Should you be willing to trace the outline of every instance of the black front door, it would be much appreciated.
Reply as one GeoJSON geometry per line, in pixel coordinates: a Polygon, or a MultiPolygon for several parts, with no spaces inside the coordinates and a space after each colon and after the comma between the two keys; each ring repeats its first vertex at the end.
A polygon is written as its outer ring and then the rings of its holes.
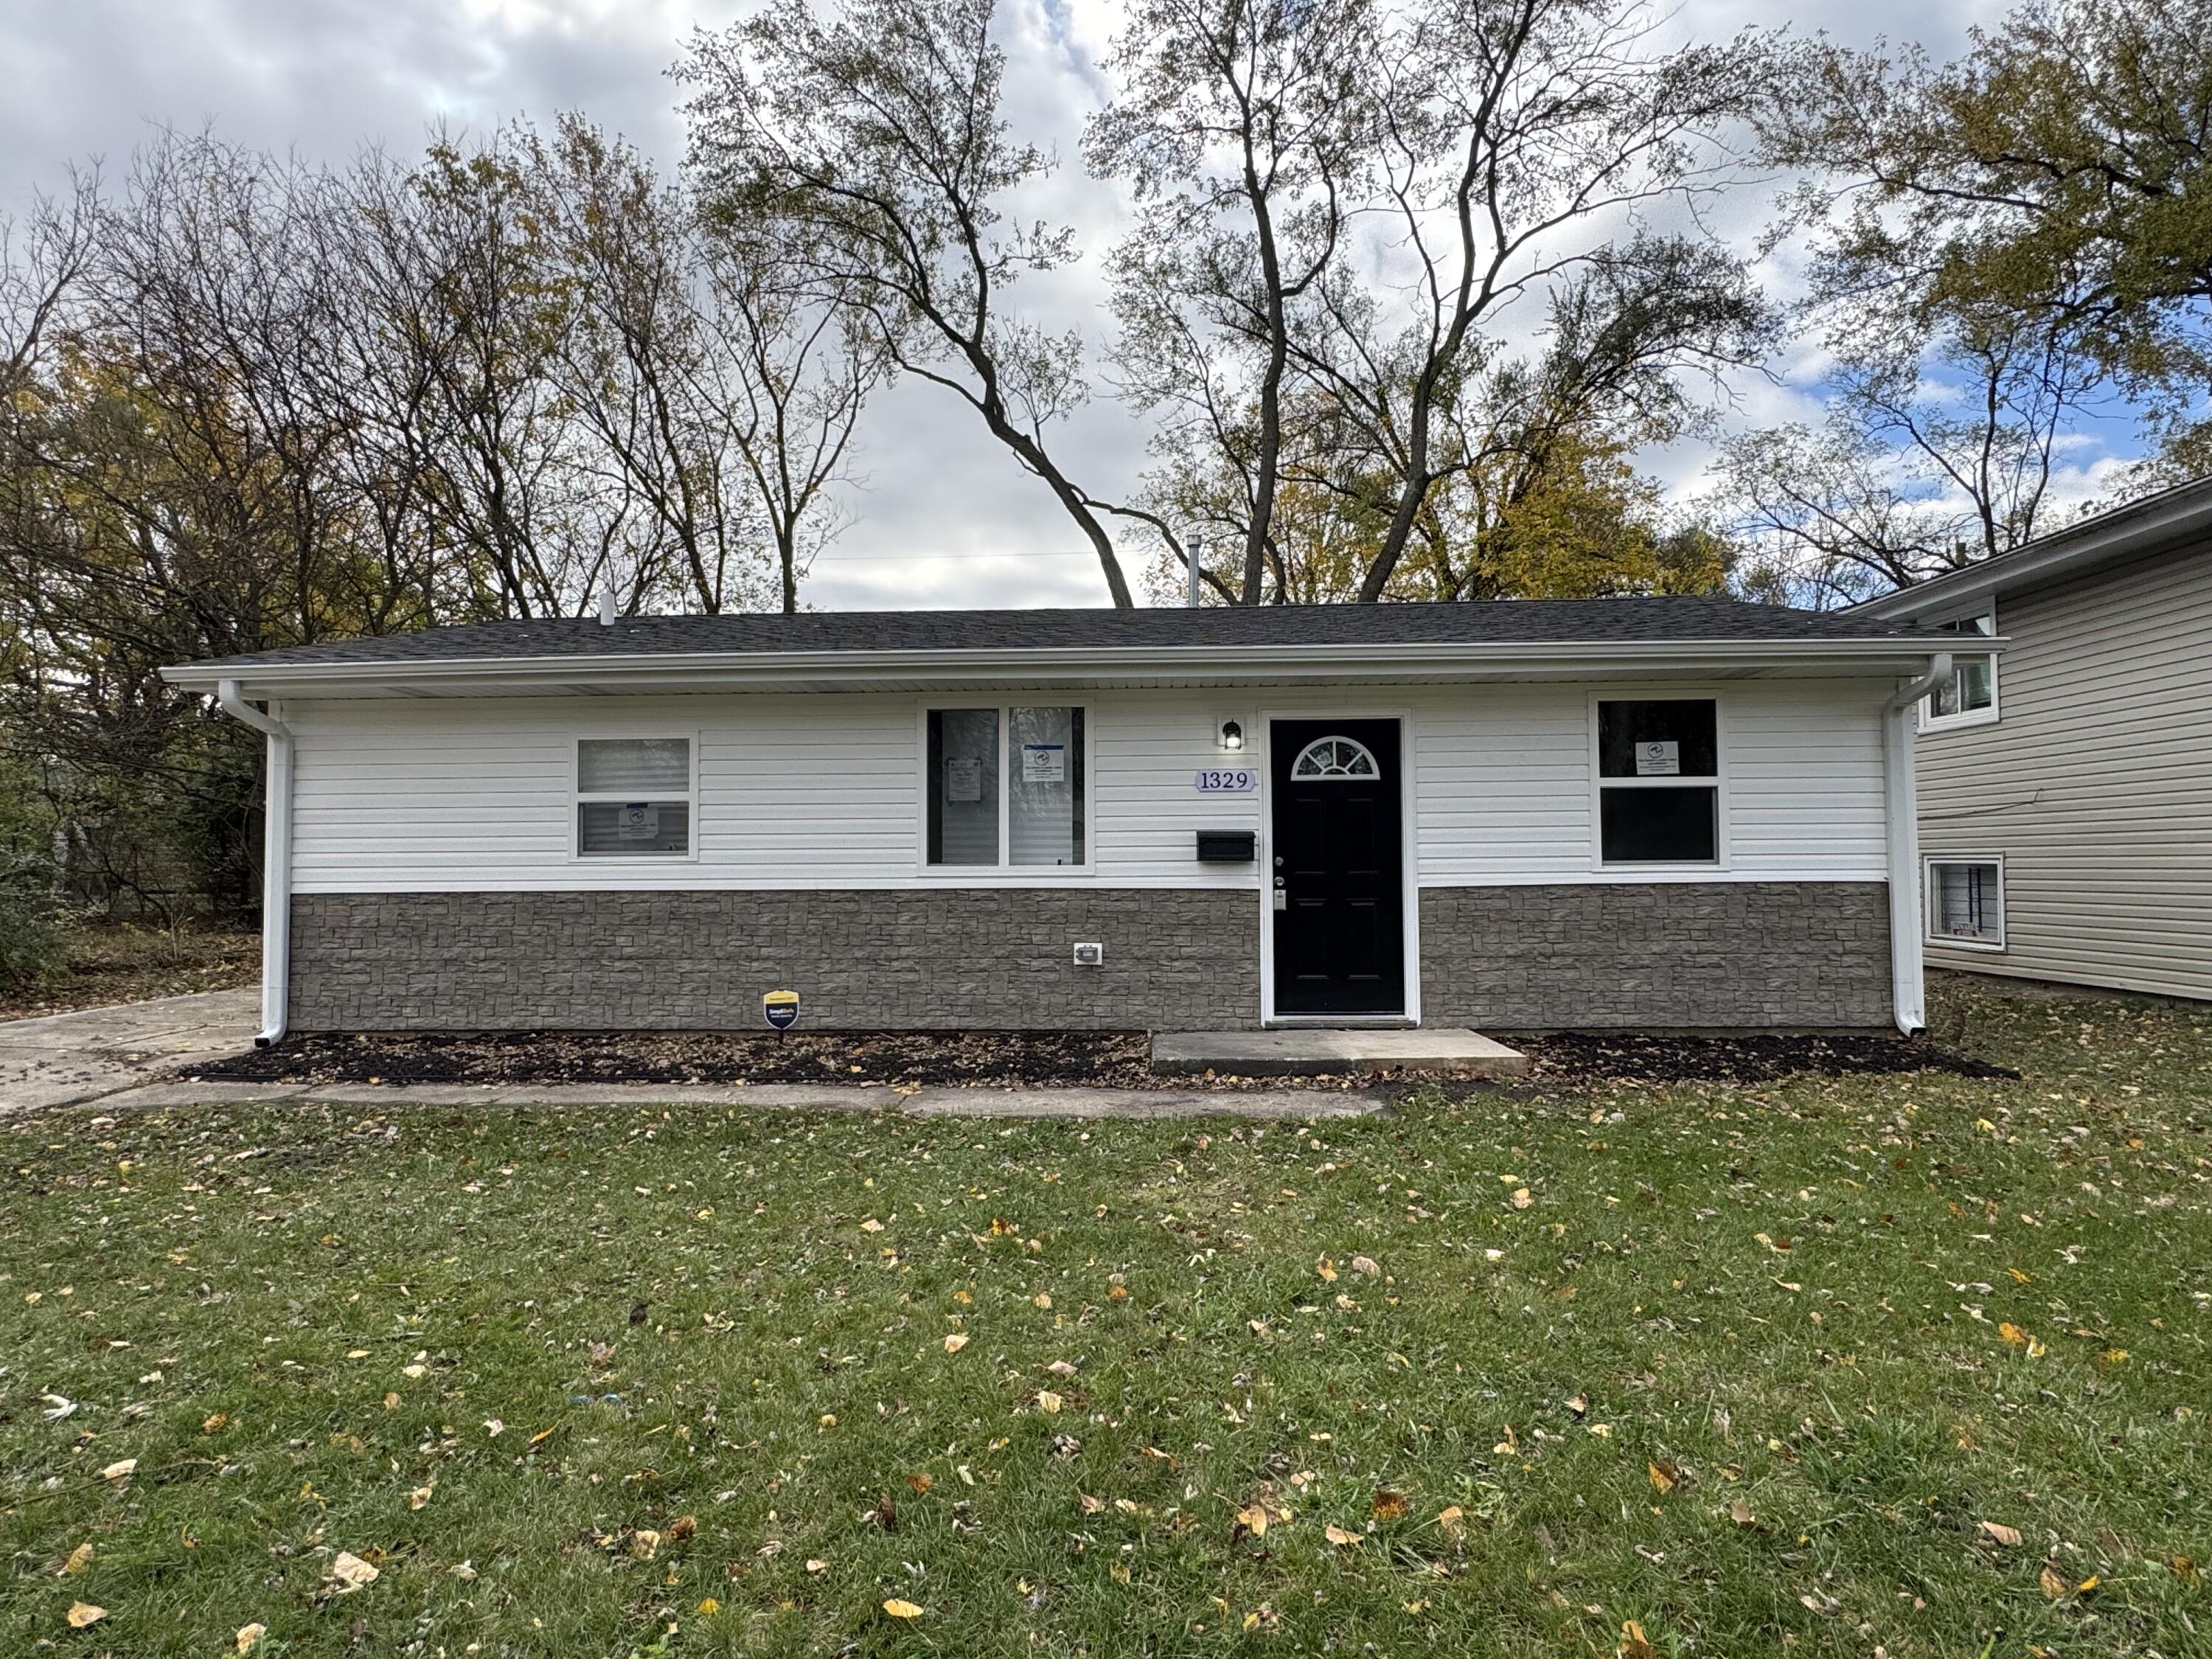
{"type": "Polygon", "coordinates": [[[1396,720],[1273,720],[1269,735],[1273,813],[1274,1005],[1276,1013],[1400,1014],[1404,1011],[1401,812],[1400,734],[1396,720]]]}

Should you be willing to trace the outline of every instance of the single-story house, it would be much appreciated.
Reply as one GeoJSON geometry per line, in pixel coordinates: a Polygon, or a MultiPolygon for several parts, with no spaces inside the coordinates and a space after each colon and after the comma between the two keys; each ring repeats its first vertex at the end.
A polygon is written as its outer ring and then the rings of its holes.
{"type": "Polygon", "coordinates": [[[1861,606],[1852,614],[1948,632],[1964,641],[2003,632],[2003,656],[1966,650],[1917,716],[1917,781],[1927,899],[1923,921],[1929,961],[1950,969],[2196,998],[2212,998],[2212,479],[2203,479],[2081,520],[2008,552],[1861,606]]]}
{"type": "Polygon", "coordinates": [[[1911,714],[1952,638],[1883,618],[1683,598],[1449,605],[702,616],[500,622],[293,648],[165,670],[269,734],[266,1030],[757,1028],[768,991],[794,990],[809,1027],[1223,1030],[1308,1022],[1558,1029],[1918,1028],[1923,1021],[1911,714]]]}

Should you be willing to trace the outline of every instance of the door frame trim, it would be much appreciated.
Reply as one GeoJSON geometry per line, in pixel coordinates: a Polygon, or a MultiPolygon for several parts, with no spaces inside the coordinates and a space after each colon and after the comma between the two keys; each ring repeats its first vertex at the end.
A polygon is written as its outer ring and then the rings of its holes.
{"type": "Polygon", "coordinates": [[[1255,714],[1260,730],[1259,780],[1260,785],[1260,1018],[1262,1028],[1305,1026],[1418,1027],[1420,1024],[1419,937],[1415,720],[1413,708],[1404,705],[1377,707],[1357,703],[1319,708],[1263,705],[1255,714]],[[1275,1010],[1273,895],[1274,724],[1280,720],[1326,723],[1334,720],[1391,720],[1398,725],[1401,814],[1401,946],[1403,952],[1403,1006],[1400,1012],[1361,1015],[1279,1013],[1275,1010]]]}

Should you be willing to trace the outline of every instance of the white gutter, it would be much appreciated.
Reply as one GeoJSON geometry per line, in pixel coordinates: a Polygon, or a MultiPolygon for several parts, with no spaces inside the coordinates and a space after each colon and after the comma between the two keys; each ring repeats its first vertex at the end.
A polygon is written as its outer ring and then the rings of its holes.
{"type": "Polygon", "coordinates": [[[1926,1029],[1922,902],[1914,746],[1917,703],[1953,673],[1953,654],[1945,651],[1931,657],[1927,672],[1899,688],[1886,703],[1882,715],[1886,786],[1890,933],[1893,1018],[1899,1031],[1909,1036],[1926,1029]]]}
{"type": "Polygon", "coordinates": [[[281,720],[245,702],[238,679],[226,678],[218,683],[217,702],[226,714],[265,733],[267,740],[264,857],[262,912],[263,953],[262,1028],[254,1041],[258,1047],[268,1047],[284,1036],[288,1021],[289,928],[293,841],[292,816],[294,734],[281,720]]]}
{"type": "MultiPolygon", "coordinates": [[[[451,684],[457,683],[559,690],[579,684],[627,682],[637,689],[710,681],[732,691],[758,684],[853,686],[1038,678],[1175,685],[1200,676],[1285,683],[1311,679],[1526,671],[1803,668],[1923,658],[1921,642],[1888,635],[1850,639],[1534,642],[1498,641],[1338,646],[1044,647],[1041,648],[593,653],[393,661],[189,664],[162,668],[164,680],[188,689],[210,690],[222,678],[250,675],[257,684],[313,686],[315,695],[344,695],[340,688],[451,684]]],[[[1977,648],[1998,648],[2003,641],[1992,639],[1977,648]]]]}

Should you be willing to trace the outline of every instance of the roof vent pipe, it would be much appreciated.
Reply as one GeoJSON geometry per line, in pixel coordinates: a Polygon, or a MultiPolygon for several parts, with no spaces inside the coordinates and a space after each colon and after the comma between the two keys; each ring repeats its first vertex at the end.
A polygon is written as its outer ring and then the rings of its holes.
{"type": "Polygon", "coordinates": [[[617,618],[616,598],[611,581],[602,586],[599,598],[599,621],[602,627],[613,627],[617,618]]]}
{"type": "Polygon", "coordinates": [[[1195,608],[1200,605],[1200,577],[1203,541],[1194,538],[1190,542],[1186,555],[1188,574],[1187,607],[1195,608]]]}

